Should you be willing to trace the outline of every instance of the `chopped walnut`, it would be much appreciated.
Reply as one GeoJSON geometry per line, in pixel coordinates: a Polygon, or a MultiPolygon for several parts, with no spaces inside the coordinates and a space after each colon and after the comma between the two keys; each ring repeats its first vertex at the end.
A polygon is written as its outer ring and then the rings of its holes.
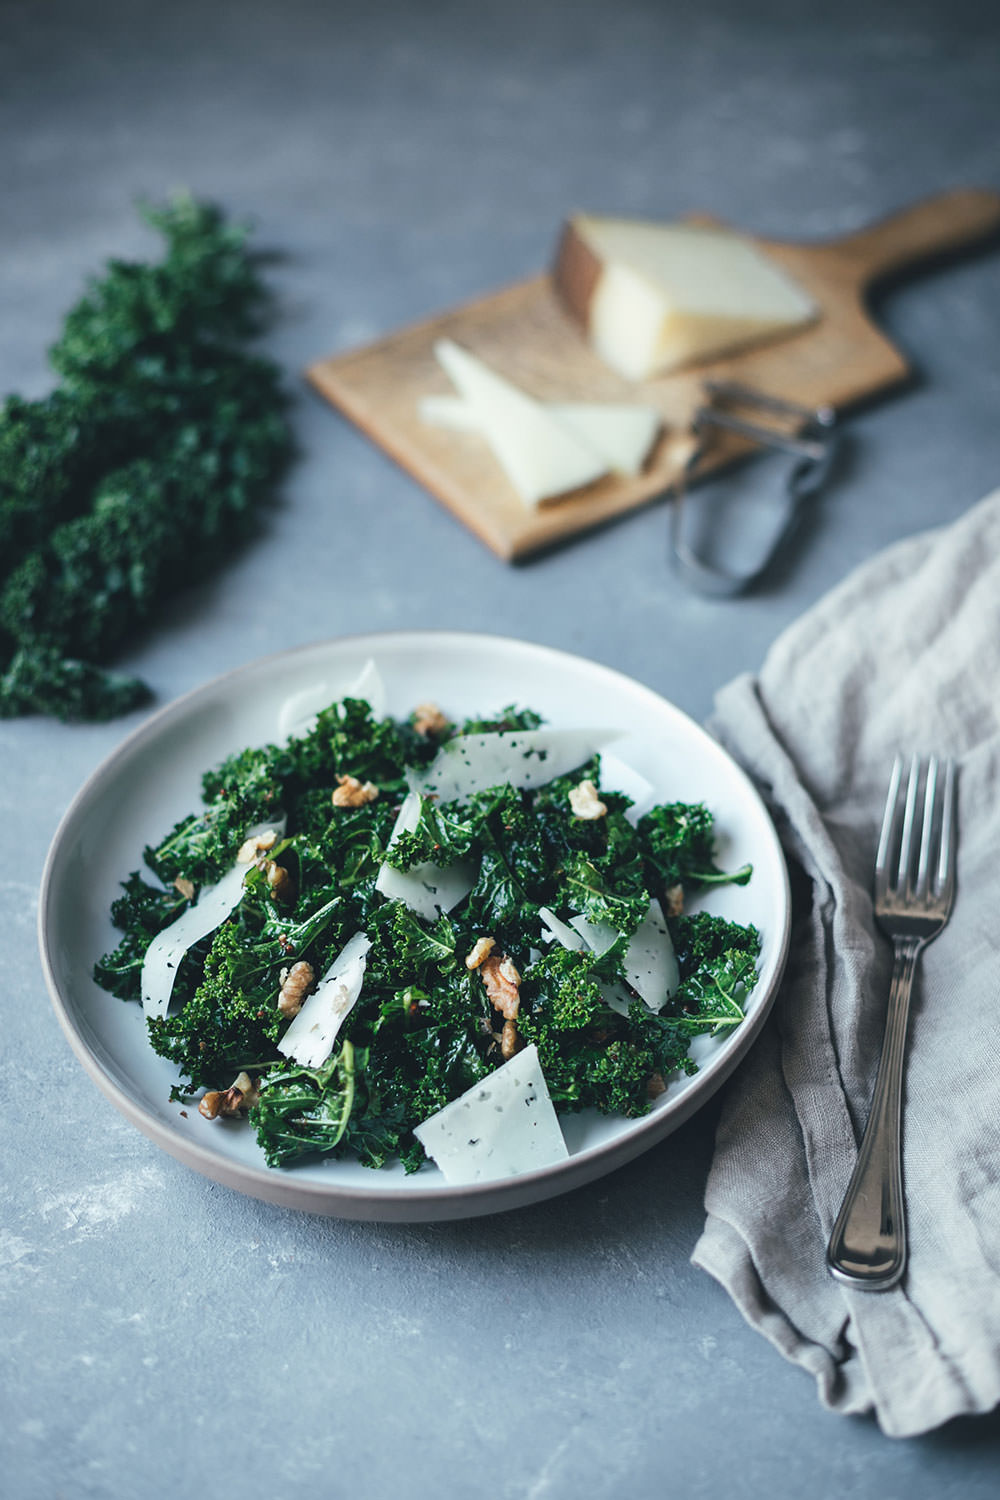
{"type": "Polygon", "coordinates": [[[256,862],[259,856],[273,847],[277,839],[277,832],[272,829],[259,835],[247,839],[241,847],[237,855],[237,863],[248,864],[256,862]]]}
{"type": "Polygon", "coordinates": [[[510,957],[490,953],[478,968],[491,1003],[509,1022],[515,1020],[519,1014],[520,1000],[519,992],[520,976],[510,957]]]}
{"type": "Polygon", "coordinates": [[[677,917],[683,913],[685,892],[682,884],[676,883],[666,888],[663,894],[663,902],[667,917],[677,917]]]}
{"type": "Polygon", "coordinates": [[[310,963],[300,960],[289,969],[281,970],[281,985],[278,998],[278,1008],[281,1014],[291,1019],[300,1011],[305,998],[315,984],[315,973],[310,963]]]}
{"type": "Polygon", "coordinates": [[[585,778],[578,786],[571,789],[569,793],[569,800],[572,812],[577,819],[588,821],[599,819],[607,814],[607,805],[599,799],[594,781],[585,778]]]}
{"type": "Polygon", "coordinates": [[[432,702],[426,702],[418,705],[414,711],[413,726],[417,733],[425,736],[440,735],[450,727],[450,721],[436,704],[432,702]]]}
{"type": "Polygon", "coordinates": [[[379,795],[379,789],[369,781],[362,783],[358,778],[348,775],[337,775],[338,787],[332,792],[332,803],[334,807],[358,807],[374,801],[379,795]]]}
{"type": "Polygon", "coordinates": [[[466,967],[471,971],[479,968],[492,952],[495,946],[495,939],[491,937],[480,937],[467,955],[465,961],[466,967]]]}
{"type": "Polygon", "coordinates": [[[184,877],[178,876],[173,883],[176,890],[187,900],[193,900],[195,893],[195,886],[192,881],[184,877]]]}
{"type": "Polygon", "coordinates": [[[214,1119],[219,1116],[233,1118],[257,1103],[259,1099],[259,1090],[255,1081],[244,1071],[240,1073],[230,1088],[224,1091],[214,1090],[206,1092],[198,1104],[199,1111],[205,1118],[214,1119]]]}
{"type": "Polygon", "coordinates": [[[510,1059],[523,1045],[517,1029],[516,1021],[512,1019],[507,1019],[504,1024],[501,1035],[500,1049],[501,1055],[505,1061],[510,1059]]]}
{"type": "Polygon", "coordinates": [[[295,893],[293,880],[288,870],[273,861],[266,861],[262,866],[267,879],[273,899],[285,903],[293,902],[295,893]]]}
{"type": "Polygon", "coordinates": [[[667,1086],[663,1077],[659,1072],[653,1072],[647,1080],[646,1089],[647,1096],[650,1100],[654,1100],[665,1092],[667,1086]]]}

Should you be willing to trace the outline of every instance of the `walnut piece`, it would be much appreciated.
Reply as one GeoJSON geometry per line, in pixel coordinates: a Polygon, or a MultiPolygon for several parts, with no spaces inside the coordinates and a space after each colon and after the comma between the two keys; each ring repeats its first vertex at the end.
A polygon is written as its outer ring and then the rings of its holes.
{"type": "Polygon", "coordinates": [[[569,791],[569,800],[572,812],[577,819],[588,821],[599,819],[607,814],[607,806],[599,799],[594,781],[585,779],[569,791]]]}
{"type": "Polygon", "coordinates": [[[479,971],[492,1006],[509,1021],[516,1020],[519,1013],[520,1001],[519,991],[520,975],[510,958],[492,953],[479,965],[479,971]]]}
{"type": "Polygon", "coordinates": [[[337,775],[338,787],[332,792],[332,803],[334,807],[357,807],[365,805],[375,800],[379,794],[378,788],[369,781],[362,783],[358,778],[348,775],[337,775]]]}
{"type": "Polygon", "coordinates": [[[256,862],[259,856],[273,847],[277,839],[277,832],[272,829],[266,832],[248,839],[242,845],[237,855],[237,863],[248,864],[256,862]]]}
{"type": "Polygon", "coordinates": [[[294,900],[295,894],[294,882],[288,870],[273,861],[266,861],[261,866],[267,878],[272,898],[277,901],[288,904],[294,900]]]}
{"type": "Polygon", "coordinates": [[[647,1098],[653,1100],[663,1094],[666,1090],[667,1085],[661,1073],[657,1072],[653,1072],[647,1080],[646,1089],[647,1098]]]}
{"type": "Polygon", "coordinates": [[[195,893],[195,886],[192,881],[184,877],[178,876],[173,883],[176,890],[187,900],[193,900],[195,893]]]}
{"type": "Polygon", "coordinates": [[[259,1099],[259,1091],[256,1082],[243,1070],[228,1090],[221,1091],[217,1090],[207,1091],[199,1103],[199,1111],[205,1118],[214,1119],[220,1116],[227,1118],[234,1118],[257,1103],[259,1099]]]}
{"type": "Polygon", "coordinates": [[[663,902],[667,917],[677,917],[683,913],[685,892],[682,884],[676,883],[666,888],[663,894],[663,902]]]}
{"type": "Polygon", "coordinates": [[[479,937],[465,959],[466,967],[471,971],[480,967],[493,950],[495,946],[495,939],[491,937],[479,937]]]}
{"type": "Polygon", "coordinates": [[[502,1029],[500,1047],[501,1055],[505,1061],[510,1059],[523,1045],[517,1029],[516,1021],[512,1019],[506,1020],[502,1029]]]}
{"type": "Polygon", "coordinates": [[[281,985],[278,998],[278,1008],[281,1014],[291,1019],[301,1010],[303,1002],[315,983],[315,973],[310,963],[300,960],[289,969],[281,971],[281,985]]]}
{"type": "Polygon", "coordinates": [[[445,732],[450,726],[450,721],[436,704],[432,702],[426,702],[418,705],[414,711],[413,726],[417,733],[426,736],[439,735],[445,732]]]}

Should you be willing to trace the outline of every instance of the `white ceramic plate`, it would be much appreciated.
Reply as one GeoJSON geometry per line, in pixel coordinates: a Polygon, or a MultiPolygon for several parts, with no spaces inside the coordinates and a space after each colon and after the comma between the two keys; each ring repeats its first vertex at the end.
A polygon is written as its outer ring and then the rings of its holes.
{"type": "Polygon", "coordinates": [[[337,639],[259,660],[193,691],[150,717],[103,763],[78,794],[57,831],[45,869],[40,904],[40,941],[46,977],[57,1012],[76,1055],[109,1098],[158,1145],[197,1170],[240,1191],[299,1209],[361,1219],[420,1221],[471,1216],[522,1206],[579,1186],[630,1160],[666,1136],[711,1096],[749,1049],[764,1022],[784,966],[789,932],[788,878],[776,834],[758,795],[740,769],[702,729],[658,694],[609,668],[548,648],[506,638],[443,632],[410,632],[337,639]],[[635,1121],[590,1114],[562,1117],[570,1158],[542,1171],[467,1187],[449,1186],[431,1165],[408,1177],[397,1164],[377,1171],[343,1160],[268,1170],[250,1129],[240,1122],[209,1121],[168,1099],[176,1070],[148,1048],[140,1005],[118,1001],[92,982],[93,964],[119,940],[108,914],[121,880],[141,865],[142,848],[159,840],[178,819],[200,806],[200,775],[236,749],[275,741],[281,708],[292,695],[321,688],[331,702],[348,688],[368,659],[375,659],[386,685],[389,712],[404,717],[418,701],[434,700],[456,718],[517,704],[538,709],[554,727],[606,726],[625,731],[614,752],[653,784],[657,800],[706,801],[715,816],[723,866],[754,865],[749,886],[718,888],[705,903],[711,911],[759,927],[762,939],[760,977],[743,1023],[722,1040],[697,1039],[699,1073],[674,1080],[649,1115],[635,1121]]]}

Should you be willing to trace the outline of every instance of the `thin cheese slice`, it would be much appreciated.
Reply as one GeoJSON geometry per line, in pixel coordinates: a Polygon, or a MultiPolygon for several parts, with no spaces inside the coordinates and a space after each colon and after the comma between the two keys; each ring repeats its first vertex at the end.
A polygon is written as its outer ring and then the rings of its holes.
{"type": "MultiPolygon", "coordinates": [[[[660,413],[653,407],[631,403],[575,403],[545,402],[545,410],[600,454],[610,470],[625,475],[636,475],[641,471],[663,424],[660,413]]],[[[475,432],[480,430],[477,412],[469,402],[461,397],[430,395],[421,399],[419,406],[421,418],[430,425],[445,427],[455,431],[475,432]]]]}
{"type": "MultiPolygon", "coordinates": [[[[623,959],[624,980],[636,991],[651,1010],[658,1012],[679,987],[679,969],[670,933],[658,902],[652,900],[647,912],[630,940],[623,959]]],[[[611,947],[618,937],[616,929],[608,923],[594,923],[580,915],[571,918],[570,925],[596,954],[601,955],[611,947]]]]}
{"type": "Polygon", "coordinates": [[[535,1045],[523,1049],[484,1080],[413,1129],[415,1134],[450,1185],[466,1185],[482,1181],[504,1178],[551,1166],[569,1156],[541,1068],[535,1045]]]}
{"type": "Polygon", "coordinates": [[[658,902],[654,900],[633,936],[626,951],[623,967],[626,980],[637,992],[651,1010],[658,1012],[679,987],[679,969],[670,933],[658,902]]]}
{"type": "MultiPolygon", "coordinates": [[[[146,951],[141,972],[140,988],[144,1017],[162,1017],[167,1014],[178,968],[188,950],[215,931],[242,900],[244,879],[248,869],[247,864],[238,863],[215,885],[201,890],[195,905],[189,906],[175,922],[155,936],[146,951]]],[[[284,831],[285,819],[259,824],[247,832],[246,838],[251,839],[272,831],[279,837],[284,831]]]]}
{"type": "Polygon", "coordinates": [[[365,933],[359,931],[349,940],[291,1022],[277,1045],[280,1052],[304,1067],[319,1068],[329,1057],[342,1024],[360,996],[371,942],[365,933]]]}
{"type": "MultiPolygon", "coordinates": [[[[440,913],[450,911],[473,889],[479,872],[472,861],[459,861],[445,868],[424,862],[403,872],[383,862],[376,879],[376,889],[387,898],[402,901],[408,908],[429,921],[435,920],[440,913]]],[[[411,791],[403,801],[387,845],[392,847],[402,833],[416,829],[420,817],[421,799],[419,792],[411,791]]]]}
{"type": "Polygon", "coordinates": [[[600,453],[548,413],[542,404],[447,338],[436,343],[435,354],[452,381],[475,412],[478,425],[521,500],[527,507],[536,507],[541,501],[587,486],[603,476],[609,468],[600,453]]]}
{"type": "Polygon", "coordinates": [[[543,937],[547,940],[555,939],[565,948],[571,951],[581,951],[588,946],[583,936],[561,920],[548,908],[543,906],[539,910],[539,917],[543,924],[543,937]]]}
{"type": "Polygon", "coordinates": [[[443,801],[464,800],[474,793],[506,782],[521,790],[535,790],[557,777],[581,767],[606,745],[620,736],[618,731],[589,728],[564,730],[552,729],[499,731],[485,734],[457,736],[444,745],[428,769],[414,777],[413,785],[426,795],[436,795],[443,801]]]}

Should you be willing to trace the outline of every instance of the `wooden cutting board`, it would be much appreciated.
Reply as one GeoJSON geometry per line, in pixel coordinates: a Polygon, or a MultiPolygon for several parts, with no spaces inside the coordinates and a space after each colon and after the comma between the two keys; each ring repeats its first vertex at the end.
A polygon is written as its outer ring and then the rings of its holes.
{"type": "MultiPolygon", "coordinates": [[[[579,328],[565,313],[546,273],[489,294],[358,349],[317,362],[306,373],[312,385],[421,483],[503,559],[519,560],[629,512],[666,494],[690,452],[689,428],[706,377],[739,381],[761,392],[811,406],[830,405],[839,412],[899,385],[911,374],[907,362],[873,323],[866,304],[872,286],[987,239],[1000,232],[1000,192],[965,189],[933,197],[859,232],[825,243],[799,244],[757,239],[758,246],[788,271],[821,308],[818,320],[798,332],[734,355],[635,385],[622,379],[591,352],[579,328]],[[455,392],[432,354],[438,338],[451,337],[541,401],[643,401],[662,410],[666,430],[641,476],[631,478],[612,476],[533,511],[524,507],[482,436],[430,427],[417,414],[421,396],[455,392]]],[[[729,437],[713,444],[695,478],[741,455],[749,445],[729,437]]]]}

